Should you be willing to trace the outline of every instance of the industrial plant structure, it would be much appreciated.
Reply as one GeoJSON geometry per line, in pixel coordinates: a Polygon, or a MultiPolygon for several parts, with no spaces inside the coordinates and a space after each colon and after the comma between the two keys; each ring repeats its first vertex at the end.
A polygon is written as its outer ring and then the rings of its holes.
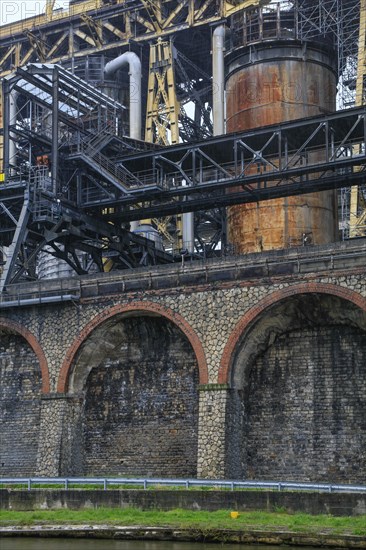
{"type": "Polygon", "coordinates": [[[7,475],[111,474],[294,479],[361,482],[366,473],[366,109],[366,0],[284,0],[276,2],[249,0],[95,0],[71,1],[68,10],[55,10],[54,0],[48,0],[46,13],[3,26],[0,30],[2,101],[0,188],[1,305],[0,330],[4,430],[3,472],[7,475]],[[24,437],[14,445],[14,430],[24,437]]]}

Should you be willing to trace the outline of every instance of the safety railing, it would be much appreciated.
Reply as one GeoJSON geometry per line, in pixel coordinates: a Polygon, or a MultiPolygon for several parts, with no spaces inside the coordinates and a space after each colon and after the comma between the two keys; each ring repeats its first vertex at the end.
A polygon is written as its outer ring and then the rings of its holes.
{"type": "Polygon", "coordinates": [[[261,481],[219,480],[189,479],[143,478],[123,478],[75,477],[52,477],[48,478],[42,477],[23,478],[3,477],[0,480],[0,486],[26,486],[28,490],[45,486],[52,486],[59,488],[67,489],[86,486],[90,489],[90,486],[101,487],[106,490],[110,487],[117,486],[120,488],[140,488],[144,490],[151,488],[171,487],[172,488],[195,489],[199,490],[208,487],[214,490],[228,490],[232,491],[236,490],[251,489],[281,491],[297,491],[324,492],[331,493],[335,492],[342,493],[366,493],[366,485],[361,485],[314,483],[287,481],[261,481]]]}
{"type": "Polygon", "coordinates": [[[131,173],[111,161],[96,148],[95,148],[89,143],[82,143],[81,152],[85,155],[91,159],[102,169],[108,172],[112,177],[116,179],[128,188],[141,186],[141,183],[138,178],[131,173]]]}
{"type": "Polygon", "coordinates": [[[78,301],[80,298],[80,294],[76,292],[72,293],[65,291],[59,291],[57,294],[53,291],[38,293],[34,292],[24,293],[18,293],[15,295],[3,293],[0,298],[0,309],[7,308],[11,308],[19,306],[25,306],[55,303],[73,301],[78,301]]]}

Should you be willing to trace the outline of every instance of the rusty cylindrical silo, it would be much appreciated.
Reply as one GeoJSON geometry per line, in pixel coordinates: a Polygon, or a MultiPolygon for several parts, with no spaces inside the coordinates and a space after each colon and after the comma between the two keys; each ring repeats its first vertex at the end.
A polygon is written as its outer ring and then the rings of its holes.
{"type": "MultiPolygon", "coordinates": [[[[258,41],[255,45],[235,48],[226,55],[226,78],[227,132],[235,132],[317,115],[334,111],[336,88],[335,61],[331,52],[323,45],[293,40],[258,41]]],[[[228,208],[228,238],[238,253],[286,248],[290,246],[300,246],[306,242],[313,244],[323,244],[337,240],[337,210],[336,193],[332,191],[321,192],[235,206],[228,208]]]]}

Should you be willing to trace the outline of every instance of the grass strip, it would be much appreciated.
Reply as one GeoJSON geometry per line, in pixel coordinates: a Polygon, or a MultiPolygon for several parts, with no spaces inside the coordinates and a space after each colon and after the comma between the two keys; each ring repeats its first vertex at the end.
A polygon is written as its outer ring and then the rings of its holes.
{"type": "Polygon", "coordinates": [[[69,510],[47,510],[23,511],[1,510],[0,515],[0,526],[19,525],[41,525],[53,524],[62,525],[99,524],[133,526],[186,528],[191,529],[211,530],[220,529],[237,530],[250,529],[269,531],[289,531],[301,533],[326,533],[340,535],[344,534],[366,536],[366,516],[348,517],[337,517],[326,515],[315,516],[301,513],[290,514],[283,512],[271,513],[258,511],[254,512],[240,512],[238,518],[232,519],[228,510],[221,510],[212,512],[204,511],[194,511],[178,509],[167,511],[144,511],[133,508],[99,508],[97,509],[69,510]]]}

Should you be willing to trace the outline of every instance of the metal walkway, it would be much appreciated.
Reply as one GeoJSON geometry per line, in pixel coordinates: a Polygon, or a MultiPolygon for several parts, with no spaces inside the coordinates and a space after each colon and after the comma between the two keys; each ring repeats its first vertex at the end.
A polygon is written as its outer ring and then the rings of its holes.
{"type": "Polygon", "coordinates": [[[124,108],[100,92],[56,65],[33,64],[6,78],[4,89],[4,155],[5,181],[0,183],[0,206],[3,218],[0,231],[0,246],[10,247],[2,278],[1,288],[13,282],[36,279],[36,256],[45,247],[56,257],[65,260],[79,274],[89,273],[89,267],[80,265],[77,255],[88,254],[93,270],[104,271],[105,258],[112,258],[115,268],[135,267],[176,260],[173,255],[164,253],[152,240],[129,233],[129,221],[223,208],[231,205],[357,185],[362,187],[366,182],[366,108],[361,107],[243,132],[214,137],[198,142],[163,147],[124,137],[124,108]],[[23,98],[18,103],[20,112],[11,112],[11,96],[15,93],[23,98]],[[22,149],[22,155],[12,157],[12,151],[22,149]]]}

